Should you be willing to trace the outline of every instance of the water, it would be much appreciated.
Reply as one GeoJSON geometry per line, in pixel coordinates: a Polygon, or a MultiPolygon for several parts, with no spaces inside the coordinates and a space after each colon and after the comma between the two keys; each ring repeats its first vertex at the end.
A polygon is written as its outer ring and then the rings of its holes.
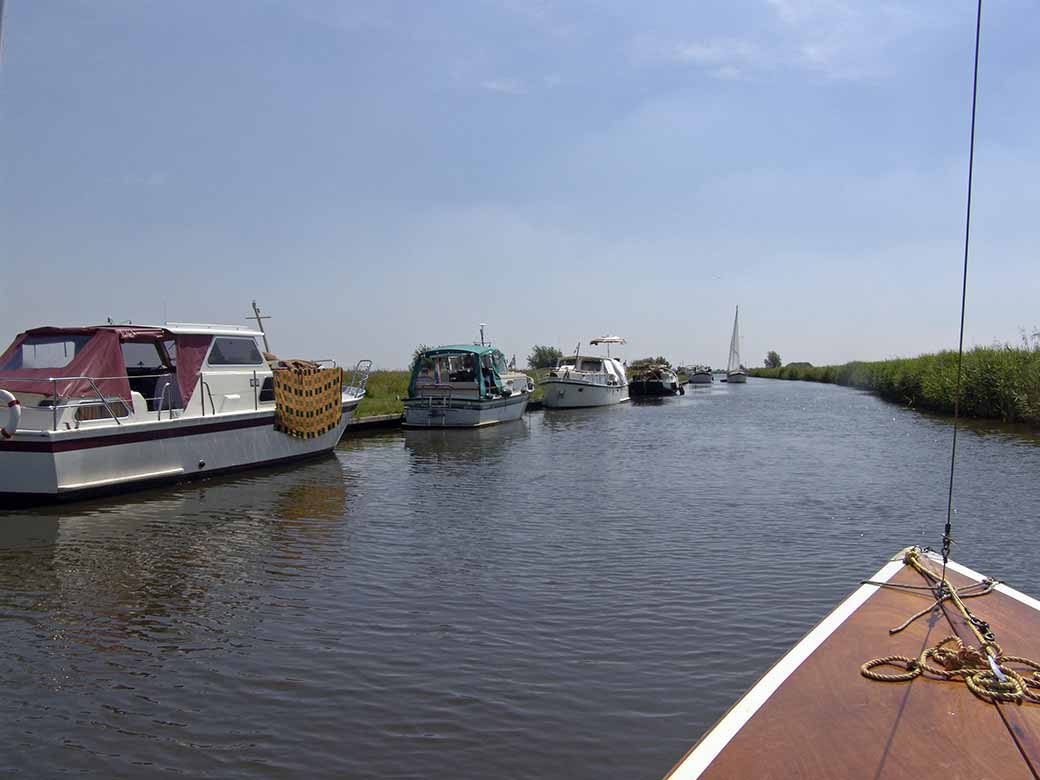
{"type": "MultiPolygon", "coordinates": [[[[536,413],[515,424],[476,431],[390,433],[351,438],[331,457],[296,467],[51,509],[0,515],[0,776],[411,778],[659,778],[772,662],[894,551],[915,541],[938,545],[945,509],[950,425],[845,388],[754,379],[744,387],[691,388],[687,397],[599,410],[536,413]]],[[[958,560],[1037,595],[1040,577],[1027,542],[1036,537],[1040,487],[1040,439],[1032,434],[979,425],[961,438],[955,528],[958,560]]]]}

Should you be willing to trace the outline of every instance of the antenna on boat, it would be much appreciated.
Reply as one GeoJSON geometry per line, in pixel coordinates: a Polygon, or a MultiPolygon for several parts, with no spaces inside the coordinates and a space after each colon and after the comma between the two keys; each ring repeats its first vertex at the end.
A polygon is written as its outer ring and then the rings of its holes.
{"type": "Polygon", "coordinates": [[[480,323],[481,346],[485,346],[485,333],[486,323],[480,323]]]}
{"type": "Polygon", "coordinates": [[[942,542],[942,552],[943,564],[940,588],[946,589],[946,570],[952,542],[952,523],[953,497],[957,440],[962,379],[963,348],[969,249],[972,189],[979,59],[981,26],[982,0],[978,0],[976,26],[972,101],[966,212],[962,277],[962,287],[956,383],[954,401],[954,414],[947,512],[942,542]]]}
{"type": "Polygon", "coordinates": [[[3,28],[4,6],[5,0],[0,0],[0,67],[2,67],[3,59],[3,28]]]}
{"type": "Polygon", "coordinates": [[[253,300],[252,303],[253,315],[246,319],[255,319],[263,339],[265,352],[270,353],[270,349],[263,324],[263,320],[270,319],[270,315],[262,315],[260,310],[255,300],[253,300]]]}

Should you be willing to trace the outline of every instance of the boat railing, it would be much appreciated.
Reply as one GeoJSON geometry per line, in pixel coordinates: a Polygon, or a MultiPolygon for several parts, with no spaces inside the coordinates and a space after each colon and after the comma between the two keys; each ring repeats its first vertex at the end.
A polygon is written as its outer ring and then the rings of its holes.
{"type": "MultiPolygon", "coordinates": [[[[83,375],[50,377],[44,380],[39,377],[23,377],[4,375],[0,380],[17,395],[18,383],[32,383],[49,382],[51,386],[50,398],[43,398],[37,407],[23,407],[23,412],[34,408],[47,410],[51,418],[50,430],[59,431],[59,419],[63,410],[74,409],[80,414],[76,423],[113,420],[116,425],[123,425],[122,418],[128,417],[134,413],[133,402],[118,396],[105,396],[98,383],[143,379],[170,380],[171,372],[162,373],[96,377],[83,375]],[[70,385],[89,385],[90,392],[76,397],[63,394],[59,389],[66,390],[70,385]],[[105,416],[84,419],[81,411],[90,409],[104,410],[97,413],[105,416]]],[[[174,381],[166,381],[160,385],[156,382],[157,392],[150,398],[134,390],[145,401],[147,408],[155,410],[157,420],[162,420],[164,411],[168,413],[168,419],[174,419],[178,401],[176,396],[177,386],[174,381]]],[[[199,372],[201,416],[207,416],[207,397],[210,416],[216,414],[217,410],[212,391],[204,372],[199,372]]],[[[260,408],[263,379],[254,370],[248,378],[248,383],[253,392],[255,411],[260,408]]],[[[45,429],[26,427],[24,415],[18,430],[41,432],[45,429]]]]}
{"type": "Polygon", "coordinates": [[[542,381],[550,381],[557,379],[596,385],[611,386],[611,385],[620,384],[616,376],[604,372],[596,373],[565,369],[562,371],[554,369],[553,373],[546,376],[542,381]]]}
{"type": "Polygon", "coordinates": [[[346,385],[345,389],[351,396],[358,397],[364,394],[371,371],[372,364],[371,360],[364,359],[357,362],[352,371],[349,383],[346,385]]]}
{"type": "Polygon", "coordinates": [[[173,418],[172,394],[168,392],[172,385],[170,382],[166,382],[163,386],[160,396],[160,400],[157,406],[157,420],[161,420],[163,408],[167,399],[169,398],[169,419],[173,418]]]}

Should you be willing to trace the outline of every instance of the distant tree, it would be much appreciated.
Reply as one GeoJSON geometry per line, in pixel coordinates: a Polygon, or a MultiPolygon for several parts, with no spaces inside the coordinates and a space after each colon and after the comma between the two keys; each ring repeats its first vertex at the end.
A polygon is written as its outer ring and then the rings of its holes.
{"type": "Polygon", "coordinates": [[[532,369],[542,369],[555,367],[563,355],[561,351],[554,347],[542,345],[535,345],[532,352],[527,359],[528,366],[532,369]]]}
{"type": "Polygon", "coordinates": [[[776,351],[770,350],[767,354],[764,363],[766,368],[780,368],[782,365],[781,357],[776,351]]]}
{"type": "Polygon", "coordinates": [[[413,370],[422,357],[422,355],[431,348],[425,344],[419,344],[414,350],[411,362],[408,370],[413,370]]]}

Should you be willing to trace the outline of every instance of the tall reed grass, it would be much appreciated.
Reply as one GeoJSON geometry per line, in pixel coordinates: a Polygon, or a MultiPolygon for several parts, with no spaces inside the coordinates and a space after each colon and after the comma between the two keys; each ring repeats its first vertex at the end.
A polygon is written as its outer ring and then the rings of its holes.
{"type": "MultiPolygon", "coordinates": [[[[794,364],[777,369],[752,369],[751,374],[758,377],[829,383],[875,391],[884,399],[922,410],[948,414],[953,414],[957,367],[957,353],[952,350],[916,357],[870,362],[855,361],[841,365],[816,367],[805,364],[794,364]]],[[[1040,424],[1040,336],[1024,338],[1022,346],[976,347],[964,353],[960,412],[968,417],[1040,424]]]]}

